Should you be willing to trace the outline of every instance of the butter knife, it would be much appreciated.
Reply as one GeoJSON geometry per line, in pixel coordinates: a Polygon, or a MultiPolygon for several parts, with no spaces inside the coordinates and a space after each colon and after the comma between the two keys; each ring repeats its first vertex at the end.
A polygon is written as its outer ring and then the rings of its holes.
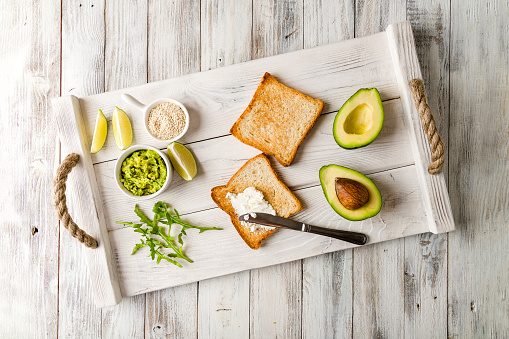
{"type": "Polygon", "coordinates": [[[364,245],[367,241],[367,236],[364,234],[355,232],[332,229],[310,225],[285,218],[265,213],[252,212],[250,213],[244,214],[238,217],[238,220],[272,227],[278,227],[311,233],[334,238],[358,245],[364,245]]]}

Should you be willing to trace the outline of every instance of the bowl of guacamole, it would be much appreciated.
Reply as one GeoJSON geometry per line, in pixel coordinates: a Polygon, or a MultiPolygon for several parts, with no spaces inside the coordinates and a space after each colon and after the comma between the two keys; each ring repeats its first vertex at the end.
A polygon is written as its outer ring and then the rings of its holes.
{"type": "Polygon", "coordinates": [[[152,198],[163,192],[170,184],[172,177],[172,167],[166,155],[161,151],[150,146],[140,145],[135,145],[124,151],[117,160],[115,168],[115,178],[117,185],[123,193],[131,197],[140,198],[152,198]]]}

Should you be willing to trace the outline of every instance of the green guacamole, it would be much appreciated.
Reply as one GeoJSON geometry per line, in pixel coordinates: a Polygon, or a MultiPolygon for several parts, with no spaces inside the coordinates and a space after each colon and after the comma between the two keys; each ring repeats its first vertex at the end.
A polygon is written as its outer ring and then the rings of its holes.
{"type": "Polygon", "coordinates": [[[140,196],[149,195],[154,193],[161,189],[165,182],[167,177],[167,168],[161,156],[152,150],[140,150],[134,152],[127,157],[122,163],[120,174],[120,180],[126,189],[136,196],[140,196]]]}

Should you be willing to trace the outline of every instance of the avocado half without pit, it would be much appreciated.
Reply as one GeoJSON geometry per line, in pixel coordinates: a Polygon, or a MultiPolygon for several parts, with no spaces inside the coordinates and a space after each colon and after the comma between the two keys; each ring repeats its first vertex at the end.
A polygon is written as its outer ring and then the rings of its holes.
{"type": "Polygon", "coordinates": [[[321,168],[319,173],[320,181],[324,194],[328,202],[337,213],[346,219],[353,221],[363,220],[374,216],[379,213],[382,205],[382,200],[380,192],[374,183],[368,178],[359,172],[348,168],[337,165],[328,165],[321,168]]]}
{"type": "Polygon", "coordinates": [[[336,142],[343,148],[350,149],[366,146],[375,140],[382,128],[384,119],[384,111],[380,95],[375,87],[370,89],[360,89],[346,101],[336,115],[333,125],[333,134],[336,142]]]}

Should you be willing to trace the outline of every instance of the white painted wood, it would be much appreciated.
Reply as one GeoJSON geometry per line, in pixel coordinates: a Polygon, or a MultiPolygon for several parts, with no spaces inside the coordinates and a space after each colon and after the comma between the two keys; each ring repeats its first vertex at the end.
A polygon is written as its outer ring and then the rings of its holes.
{"type": "MultiPolygon", "coordinates": [[[[352,337],[357,338],[375,337],[380,338],[397,338],[402,337],[405,324],[403,319],[399,319],[393,315],[398,314],[403,309],[399,306],[404,304],[404,290],[397,285],[395,281],[403,281],[403,261],[399,255],[404,253],[404,241],[394,241],[387,243],[377,244],[373,246],[353,249],[353,286],[354,292],[352,337]],[[375,281],[372,276],[376,276],[375,281]]],[[[385,29],[389,23],[405,19],[406,0],[385,2],[365,1],[356,1],[356,27],[355,31],[356,37],[372,34],[385,29]]]]}
{"type": "Polygon", "coordinates": [[[448,336],[452,338],[475,337],[487,337],[498,338],[509,337],[509,304],[508,300],[509,262],[509,212],[509,119],[508,115],[509,99],[509,58],[506,52],[509,45],[509,20],[508,16],[509,4],[505,1],[452,1],[451,21],[450,120],[449,157],[450,161],[449,178],[452,206],[458,225],[457,231],[449,235],[449,274],[448,336]]]}
{"type": "MultiPolygon", "coordinates": [[[[258,270],[251,271],[250,292],[250,337],[296,338],[301,332],[301,324],[302,266],[300,260],[258,270]]],[[[303,0],[291,1],[279,1],[264,0],[253,3],[252,28],[253,41],[252,58],[259,58],[266,57],[277,54],[293,51],[304,48],[302,39],[303,23],[303,0]]]]}
{"type": "MultiPolygon", "coordinates": [[[[147,1],[126,1],[108,0],[105,4],[105,22],[106,26],[105,37],[106,42],[105,51],[105,91],[147,83],[147,13],[148,5],[147,1]]],[[[118,305],[104,308],[102,312],[101,333],[104,338],[143,338],[145,330],[145,295],[141,295],[124,299],[118,305]]],[[[110,124],[109,133],[113,132],[110,124]]]]}
{"type": "Polygon", "coordinates": [[[205,71],[244,62],[251,60],[252,30],[252,1],[243,0],[234,2],[222,0],[201,0],[201,70],[205,71]]]}
{"type": "Polygon", "coordinates": [[[308,258],[303,260],[303,265],[302,332],[302,338],[343,338],[352,337],[353,323],[353,305],[354,285],[352,269],[353,259],[353,250],[349,249],[308,258]]]}
{"type": "Polygon", "coordinates": [[[445,337],[447,332],[447,239],[446,234],[438,234],[426,233],[416,236],[405,238],[404,251],[404,283],[405,305],[405,336],[411,338],[432,338],[445,337]]]}
{"type": "Polygon", "coordinates": [[[332,0],[322,0],[318,1],[304,1],[304,30],[303,35],[305,48],[312,48],[320,45],[334,43],[345,40],[354,38],[355,20],[355,2],[351,0],[348,1],[336,2],[332,0]]]}
{"type": "MultiPolygon", "coordinates": [[[[379,89],[383,100],[400,97],[394,75],[391,56],[385,33],[378,35],[336,43],[229,66],[116,91],[85,97],[81,103],[82,110],[87,126],[87,133],[92,134],[98,109],[102,109],[109,119],[116,104],[125,109],[131,120],[134,132],[134,144],[149,144],[163,149],[168,144],[164,142],[155,142],[144,129],[141,112],[121,100],[120,96],[123,92],[131,94],[146,104],[162,97],[172,97],[183,103],[189,111],[191,122],[188,133],[180,140],[185,143],[198,141],[229,134],[230,127],[247,106],[263,75],[267,71],[271,72],[277,79],[309,95],[322,99],[325,103],[324,112],[336,111],[360,87],[375,86],[379,89]]],[[[102,150],[92,156],[95,163],[115,159],[119,153],[111,132],[102,150]]],[[[149,63],[149,81],[157,80],[153,74],[149,63]]],[[[166,63],[172,58],[162,55],[161,63],[166,63]]],[[[188,68],[188,72],[198,71],[199,64],[192,68],[188,68]]],[[[172,49],[171,54],[178,48],[172,44],[165,47],[172,49]]],[[[179,73],[168,73],[166,78],[179,73]]],[[[155,29],[149,29],[149,37],[155,29]]],[[[149,52],[149,60],[155,58],[149,52]]],[[[160,48],[165,45],[155,44],[160,48]]],[[[169,33],[163,30],[167,37],[169,33]]],[[[149,50],[152,45],[149,40],[149,50]]]]}
{"type": "Polygon", "coordinates": [[[300,336],[301,332],[301,312],[302,308],[301,291],[302,287],[301,260],[295,260],[284,264],[266,267],[256,270],[251,271],[250,312],[251,325],[250,328],[250,337],[257,338],[295,338],[300,336]]]}
{"type": "Polygon", "coordinates": [[[250,278],[250,271],[246,271],[215,278],[199,281],[198,313],[198,338],[248,338],[249,334],[250,312],[249,314],[250,302],[249,294],[250,278]]]}
{"type": "Polygon", "coordinates": [[[422,78],[415,48],[413,35],[410,23],[408,21],[391,25],[387,29],[387,34],[391,48],[391,52],[394,62],[395,72],[399,83],[401,95],[401,99],[406,111],[412,128],[410,129],[411,137],[411,144],[414,151],[416,163],[423,193],[423,197],[429,220],[430,227],[430,231],[434,233],[441,233],[454,230],[454,221],[448,195],[447,188],[443,173],[432,175],[428,173],[427,168],[431,160],[431,150],[426,135],[423,130],[419,116],[414,104],[408,84],[413,78],[422,78]]]}
{"type": "MultiPolygon", "coordinates": [[[[447,336],[447,294],[448,248],[447,233],[436,235],[428,233],[416,236],[406,237],[404,246],[405,254],[405,338],[438,338],[447,336]]],[[[449,122],[449,64],[450,4],[449,0],[422,1],[407,1],[407,18],[411,22],[414,35],[416,48],[422,72],[422,77],[426,88],[427,98],[446,148],[447,153],[449,122]]],[[[448,177],[448,163],[446,160],[443,170],[446,181],[448,177]]]]}
{"type": "Polygon", "coordinates": [[[83,246],[83,252],[87,259],[90,278],[94,295],[94,301],[98,307],[110,306],[119,303],[122,298],[119,288],[115,265],[104,218],[103,205],[100,196],[90,155],[90,139],[85,132],[78,99],[72,95],[53,100],[53,105],[60,138],[63,145],[63,154],[78,153],[80,160],[67,179],[66,198],[73,219],[82,229],[97,240],[99,245],[96,249],[90,249],[83,246]]]}
{"type": "MultiPolygon", "coordinates": [[[[507,3],[494,1],[409,1],[406,16],[411,20],[429,102],[438,121],[442,138],[446,139],[449,122],[443,115],[451,104],[451,132],[450,147],[452,205],[459,224],[458,231],[450,234],[451,242],[447,245],[443,235],[405,239],[404,271],[416,275],[405,279],[405,313],[399,309],[387,313],[394,318],[405,318],[405,336],[415,336],[484,337],[507,337],[507,290],[502,282],[507,281],[506,245],[507,205],[504,193],[507,189],[506,144],[504,109],[507,105],[507,36],[507,3]],[[448,270],[449,278],[448,334],[442,304],[426,301],[435,290],[439,301],[447,292],[440,286],[448,270]],[[447,40],[446,27],[451,26],[451,58],[446,43],[442,52],[440,39],[447,40]],[[419,35],[428,33],[431,44],[420,47],[419,35]],[[451,102],[448,97],[448,81],[442,72],[451,71],[451,102]],[[436,285],[431,287],[433,268],[438,265],[436,285]],[[452,257],[447,259],[444,252],[448,246],[452,257]],[[438,62],[434,53],[445,54],[438,62]],[[443,16],[444,20],[433,21],[435,16],[443,16]],[[422,240],[431,242],[421,246],[422,240]]],[[[109,318],[111,308],[96,311],[91,299],[91,286],[82,247],[63,230],[59,250],[57,229],[50,201],[50,172],[46,164],[53,164],[53,147],[47,136],[55,134],[56,127],[46,99],[55,95],[62,83],[62,94],[86,95],[108,89],[110,84],[123,81],[118,70],[109,72],[108,46],[116,43],[106,36],[107,45],[103,41],[103,4],[89,1],[55,3],[49,0],[35,2],[17,1],[3,4],[0,21],[3,32],[0,47],[0,115],[2,119],[0,153],[18,155],[18,162],[0,164],[4,178],[1,210],[3,218],[0,227],[8,236],[0,239],[0,253],[3,258],[0,292],[1,306],[0,332],[7,337],[55,336],[57,325],[60,336],[110,337],[109,326],[101,326],[101,322],[109,318]],[[59,52],[60,10],[62,4],[62,56],[59,52]],[[33,236],[28,233],[33,225],[41,226],[33,236]],[[52,272],[60,265],[60,281],[52,272]],[[57,77],[62,59],[62,81],[57,77]],[[100,54],[106,51],[106,64],[100,54]],[[60,259],[54,255],[60,250],[60,259]]],[[[398,2],[357,1],[356,31],[370,30],[372,34],[392,20],[383,7],[398,7],[398,2]],[[381,13],[374,18],[364,14],[367,10],[381,13]]],[[[166,62],[157,67],[186,68],[186,61],[165,53],[166,62]]],[[[379,274],[390,278],[391,263],[385,260],[379,274]]],[[[165,319],[173,316],[163,310],[178,305],[161,302],[160,309],[165,319]]],[[[346,22],[338,19],[326,25],[333,31],[346,22]]],[[[371,333],[361,325],[353,324],[354,334],[371,333]]],[[[117,319],[116,326],[131,328],[130,321],[117,319]]],[[[386,290],[387,296],[401,294],[396,288],[386,290]]],[[[343,1],[326,6],[332,13],[343,1]]],[[[161,11],[157,16],[168,17],[168,12],[161,11]]],[[[188,336],[193,337],[197,334],[189,329],[188,336]]],[[[103,1],[107,11],[110,1],[103,1]]],[[[397,259],[395,266],[401,267],[397,259]]]]}
{"type": "MultiPolygon", "coordinates": [[[[302,294],[302,338],[343,338],[352,337],[353,322],[353,303],[352,248],[342,251],[334,252],[313,257],[302,260],[302,272],[303,287],[302,294]]],[[[304,1],[304,48],[311,48],[318,45],[354,38],[355,1],[340,1],[323,0],[321,1],[304,1]]],[[[394,119],[397,115],[392,107],[394,103],[390,101],[385,103],[384,110],[388,119],[384,123],[383,133],[380,137],[385,138],[389,135],[405,135],[398,133],[388,133],[404,129],[404,125],[397,128],[391,126],[394,119]]],[[[346,164],[354,153],[345,152],[343,159],[334,159],[336,163],[357,169],[362,172],[366,170],[359,164],[346,164]]],[[[398,147],[395,151],[399,154],[406,148],[398,147]]],[[[369,159],[377,156],[373,151],[370,156],[364,158],[369,159]]],[[[380,164],[385,161],[371,161],[380,164]]],[[[397,105],[400,111],[402,109],[401,105],[397,105]]]]}
{"type": "MultiPolygon", "coordinates": [[[[179,0],[175,1],[157,0],[149,0],[148,19],[148,81],[155,81],[200,71],[200,57],[199,53],[200,39],[200,1],[193,1],[179,0]]],[[[194,282],[189,284],[169,289],[162,290],[146,294],[145,338],[187,338],[196,337],[198,318],[197,310],[198,284],[194,282]]],[[[139,139],[135,133],[135,142],[139,139]]],[[[178,176],[175,172],[174,177],[178,176]]]]}
{"type": "MultiPolygon", "coordinates": [[[[367,174],[375,173],[389,169],[410,165],[414,162],[407,135],[404,114],[400,101],[396,99],[384,103],[386,118],[384,128],[375,142],[368,147],[355,150],[344,150],[337,146],[332,134],[332,125],[335,114],[322,115],[300,147],[295,160],[287,169],[272,160],[273,166],[285,184],[293,189],[297,189],[319,184],[318,172],[323,165],[334,163],[353,168],[367,174]]],[[[259,154],[258,150],[242,143],[231,135],[188,145],[198,161],[199,173],[190,183],[175,175],[169,189],[157,198],[168,202],[181,213],[190,213],[217,206],[210,197],[210,191],[212,187],[225,184],[234,173],[250,158],[259,154]]],[[[153,201],[136,201],[120,193],[113,177],[115,161],[111,161],[95,165],[96,176],[100,187],[102,187],[102,197],[108,230],[123,227],[115,222],[132,213],[134,202],[138,203],[140,207],[151,209],[153,201]]]]}
{"type": "Polygon", "coordinates": [[[147,39],[148,29],[147,22],[148,0],[140,0],[127,2],[119,0],[109,0],[105,2],[105,32],[106,36],[105,57],[105,90],[110,91],[143,84],[147,83],[147,69],[148,65],[147,56],[147,48],[148,44],[147,39]]]}
{"type": "MultiPolygon", "coordinates": [[[[246,246],[233,227],[227,215],[217,207],[183,216],[184,219],[197,225],[223,227],[223,231],[209,231],[201,234],[193,233],[186,238],[188,245],[186,252],[195,263],[185,265],[185,270],[171,265],[158,265],[145,256],[145,250],[141,250],[138,254],[130,256],[132,249],[139,237],[130,227],[108,232],[117,258],[120,284],[123,296],[128,296],[213,277],[290,261],[353,247],[353,245],[323,237],[295,231],[283,230],[277,232],[266,240],[260,249],[255,251],[246,246]]],[[[335,213],[325,200],[321,186],[315,186],[294,191],[306,208],[292,217],[306,223],[327,227],[362,232],[368,235],[370,244],[425,232],[427,223],[421,200],[414,165],[370,175],[380,189],[384,203],[382,210],[376,217],[358,222],[347,221],[335,213]]]]}
{"type": "Polygon", "coordinates": [[[57,336],[58,308],[58,220],[52,206],[52,185],[56,129],[50,108],[50,97],[59,95],[60,49],[60,1],[42,1],[26,1],[2,2],[0,14],[0,96],[0,154],[4,159],[0,164],[2,179],[0,194],[0,258],[0,336],[7,338],[34,338],[53,337],[57,336]],[[55,7],[51,14],[45,11],[45,7],[55,7]]]}
{"type": "Polygon", "coordinates": [[[403,274],[404,266],[402,258],[404,253],[404,238],[371,246],[358,248],[354,251],[353,266],[354,296],[353,338],[404,338],[405,317],[396,315],[405,314],[403,292],[405,287],[403,274]]]}
{"type": "Polygon", "coordinates": [[[146,294],[146,302],[147,306],[146,313],[145,338],[192,338],[197,336],[197,282],[150,293],[146,294]]]}
{"type": "MultiPolygon", "coordinates": [[[[236,1],[211,0],[201,2],[201,70],[207,70],[247,61],[251,59],[252,0],[236,1]]],[[[250,270],[199,282],[198,297],[198,338],[248,338],[250,323],[249,309],[250,301],[250,270]]],[[[209,173],[210,165],[205,163],[205,159],[210,159],[207,155],[213,153],[210,148],[204,147],[205,143],[201,142],[192,146],[196,156],[201,160],[200,175],[209,173]],[[196,154],[199,147],[201,155],[196,154]]],[[[235,142],[230,136],[228,142],[235,142]]],[[[206,196],[210,192],[204,192],[206,196]]]]}
{"type": "MultiPolygon", "coordinates": [[[[62,96],[71,94],[84,96],[104,91],[104,4],[89,0],[80,2],[61,1],[61,74],[60,87],[62,96]]],[[[88,268],[85,250],[81,244],[71,237],[65,228],[60,227],[58,299],[58,337],[99,337],[101,333],[101,325],[102,320],[101,311],[94,302],[94,292],[90,272],[88,268]]],[[[69,205],[70,212],[74,218],[73,205],[69,205]]],[[[68,107],[67,113],[72,115],[72,108],[68,107]]],[[[66,156],[66,150],[62,149],[62,158],[66,156]]],[[[92,202],[85,202],[90,206],[92,202]]]]}
{"type": "MultiPolygon", "coordinates": [[[[156,82],[170,78],[193,73],[200,71],[200,1],[188,1],[178,0],[170,2],[162,0],[148,0],[148,82],[156,82]]],[[[141,85],[150,92],[149,87],[155,88],[152,84],[141,85]]],[[[162,90],[163,93],[172,93],[176,88],[168,88],[169,91],[162,90]]],[[[149,97],[141,96],[140,100],[150,99],[149,97]]],[[[156,98],[166,97],[163,95],[156,98]]],[[[190,77],[183,77],[190,80],[190,77]]],[[[160,92],[155,94],[160,96],[160,92]]]]}
{"type": "Polygon", "coordinates": [[[121,302],[117,305],[108,307],[104,307],[101,311],[102,315],[102,322],[100,323],[102,338],[144,338],[145,303],[146,295],[138,295],[131,297],[123,298],[121,302]]]}

